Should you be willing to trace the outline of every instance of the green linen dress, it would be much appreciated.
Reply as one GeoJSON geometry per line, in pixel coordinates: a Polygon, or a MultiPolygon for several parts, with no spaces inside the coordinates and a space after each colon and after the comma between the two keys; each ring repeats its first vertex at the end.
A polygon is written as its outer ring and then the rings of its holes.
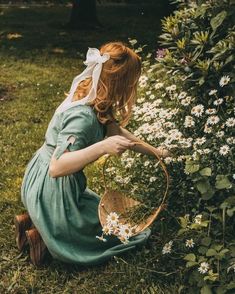
{"type": "Polygon", "coordinates": [[[21,187],[21,199],[31,218],[35,226],[41,235],[49,251],[54,258],[64,262],[85,265],[94,265],[103,263],[112,257],[134,248],[145,243],[151,233],[151,229],[147,229],[141,233],[130,238],[128,244],[124,244],[115,236],[105,236],[106,242],[97,239],[96,236],[102,236],[102,228],[98,216],[98,206],[100,198],[96,193],[87,187],[86,178],[82,170],[69,175],[53,178],[49,175],[48,171],[50,159],[56,146],[60,146],[55,155],[57,159],[62,155],[65,150],[74,151],[84,148],[104,139],[106,131],[105,126],[99,122],[94,109],[90,106],[86,105],[76,105],[61,113],[55,113],[52,118],[48,126],[45,136],[45,142],[33,155],[26,168],[21,187]],[[75,139],[74,144],[66,140],[72,135],[75,139]]]}

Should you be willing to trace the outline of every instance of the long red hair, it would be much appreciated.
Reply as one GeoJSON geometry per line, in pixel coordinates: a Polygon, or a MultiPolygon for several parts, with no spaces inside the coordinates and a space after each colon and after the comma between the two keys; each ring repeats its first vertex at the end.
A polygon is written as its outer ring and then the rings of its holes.
{"type": "MultiPolygon", "coordinates": [[[[122,127],[127,125],[132,113],[132,106],[136,103],[137,89],[137,85],[141,72],[141,58],[123,42],[110,42],[100,46],[100,53],[110,53],[110,59],[106,61],[103,65],[97,88],[97,95],[95,99],[89,103],[96,110],[97,118],[102,124],[106,124],[117,119],[122,127]]],[[[81,99],[89,93],[92,81],[90,77],[80,82],[74,94],[73,101],[81,99]]]]}

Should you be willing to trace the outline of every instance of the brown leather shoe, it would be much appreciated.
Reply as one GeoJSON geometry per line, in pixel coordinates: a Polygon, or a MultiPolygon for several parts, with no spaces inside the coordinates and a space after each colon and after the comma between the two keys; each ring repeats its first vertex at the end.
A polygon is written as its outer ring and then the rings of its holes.
{"type": "Polygon", "coordinates": [[[22,251],[24,248],[27,242],[27,237],[26,239],[25,231],[31,228],[32,224],[32,222],[28,213],[24,213],[26,214],[16,215],[14,219],[15,229],[15,233],[16,243],[19,250],[20,251],[22,251]]]}
{"type": "Polygon", "coordinates": [[[42,265],[43,262],[45,257],[48,252],[47,248],[40,235],[37,229],[35,228],[33,228],[29,230],[26,230],[25,234],[29,244],[30,250],[30,257],[31,261],[35,266],[39,266],[42,265]]]}

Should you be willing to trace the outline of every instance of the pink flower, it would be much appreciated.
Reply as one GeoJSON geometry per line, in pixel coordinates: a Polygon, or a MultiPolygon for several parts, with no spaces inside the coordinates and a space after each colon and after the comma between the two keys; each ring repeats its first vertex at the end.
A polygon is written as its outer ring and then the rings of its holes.
{"type": "Polygon", "coordinates": [[[164,58],[166,54],[166,49],[158,49],[156,53],[156,57],[159,58],[164,58]]]}

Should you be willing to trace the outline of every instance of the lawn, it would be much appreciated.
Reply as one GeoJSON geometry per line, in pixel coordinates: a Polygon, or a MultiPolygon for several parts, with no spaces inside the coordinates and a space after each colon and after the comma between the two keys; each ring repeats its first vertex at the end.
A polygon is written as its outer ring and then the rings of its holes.
{"type": "MultiPolygon", "coordinates": [[[[148,44],[147,50],[153,52],[157,47],[156,39],[160,29],[160,20],[165,13],[159,3],[159,7],[132,6],[124,7],[98,6],[98,15],[105,28],[97,30],[69,31],[63,27],[69,16],[69,8],[61,6],[43,7],[8,7],[0,8],[0,121],[0,150],[1,154],[0,163],[0,186],[1,190],[0,201],[0,293],[165,293],[176,293],[176,285],[174,279],[174,272],[178,269],[170,269],[171,273],[166,278],[161,270],[162,266],[158,259],[161,254],[161,249],[158,245],[159,234],[155,228],[147,245],[140,250],[133,251],[118,258],[114,258],[104,265],[96,267],[82,268],[53,261],[39,269],[34,268],[30,263],[27,253],[19,254],[15,246],[13,216],[24,211],[20,198],[20,189],[25,168],[32,155],[41,145],[44,141],[44,135],[48,124],[55,109],[65,97],[64,92],[68,91],[72,79],[83,67],[84,55],[88,47],[97,47],[107,41],[118,40],[127,41],[128,37],[137,39],[143,44],[148,44]]],[[[97,167],[94,163],[85,170],[88,177],[94,172],[97,177],[97,167]]],[[[90,187],[96,191],[103,190],[99,187],[90,187]]]]}

